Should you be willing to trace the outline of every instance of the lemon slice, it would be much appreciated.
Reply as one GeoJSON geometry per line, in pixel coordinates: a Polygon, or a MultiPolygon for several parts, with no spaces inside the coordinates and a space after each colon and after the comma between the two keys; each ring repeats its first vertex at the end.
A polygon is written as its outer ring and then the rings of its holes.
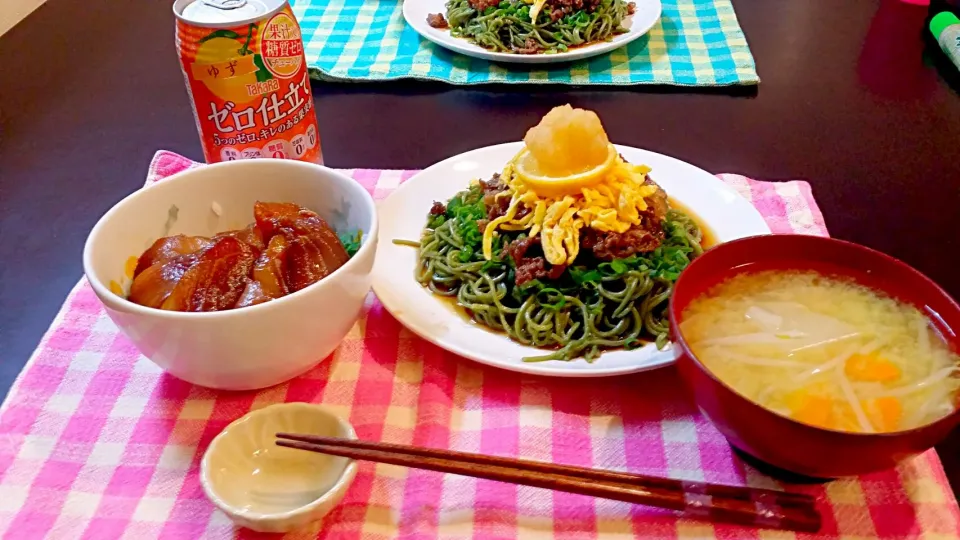
{"type": "Polygon", "coordinates": [[[525,147],[514,159],[514,170],[518,177],[532,190],[540,197],[561,197],[565,195],[578,193],[582,188],[592,186],[600,182],[616,162],[618,153],[613,145],[608,145],[608,154],[604,162],[588,169],[563,176],[549,176],[542,173],[535,157],[525,147]]]}

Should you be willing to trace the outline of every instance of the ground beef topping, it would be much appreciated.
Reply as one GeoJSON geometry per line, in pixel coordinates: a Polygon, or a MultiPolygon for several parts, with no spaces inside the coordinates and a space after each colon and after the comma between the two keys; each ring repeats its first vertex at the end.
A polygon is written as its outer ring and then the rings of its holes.
{"type": "Polygon", "coordinates": [[[623,233],[603,232],[587,228],[583,233],[581,239],[581,249],[590,250],[597,259],[608,261],[628,257],[637,253],[644,253],[652,251],[659,247],[663,239],[663,231],[659,228],[653,231],[646,230],[640,227],[634,227],[623,233]]]}
{"type": "Polygon", "coordinates": [[[476,10],[481,12],[491,7],[497,7],[500,3],[501,0],[469,0],[471,7],[476,10]]]}
{"type": "Polygon", "coordinates": [[[514,52],[521,54],[535,54],[540,51],[542,47],[539,42],[532,38],[527,38],[522,47],[513,47],[514,52]]]}
{"type": "Polygon", "coordinates": [[[430,215],[442,215],[446,214],[447,209],[444,203],[437,201],[435,201],[432,206],[430,210],[430,215]]]}
{"type": "MultiPolygon", "coordinates": [[[[492,175],[491,181],[479,181],[483,192],[483,200],[488,212],[488,220],[492,221],[497,218],[506,215],[510,205],[511,198],[504,194],[508,191],[508,187],[502,182],[499,173],[492,175]]],[[[526,216],[531,211],[525,206],[521,206],[517,211],[514,219],[520,219],[526,216]]]]}
{"type": "Polygon", "coordinates": [[[440,29],[448,29],[449,25],[443,14],[437,13],[435,14],[428,14],[426,19],[429,26],[433,28],[440,29]]]}
{"type": "Polygon", "coordinates": [[[526,256],[527,251],[533,246],[537,244],[537,238],[524,238],[513,241],[505,247],[504,251],[515,263],[515,284],[521,286],[533,280],[545,278],[550,279],[558,279],[566,269],[566,265],[550,265],[543,256],[530,257],[526,256]]]}

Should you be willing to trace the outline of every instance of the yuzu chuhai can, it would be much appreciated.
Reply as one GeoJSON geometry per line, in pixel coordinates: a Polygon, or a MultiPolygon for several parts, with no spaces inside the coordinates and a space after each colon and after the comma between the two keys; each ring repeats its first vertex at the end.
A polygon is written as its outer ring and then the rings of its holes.
{"type": "Polygon", "coordinates": [[[322,163],[319,135],[300,28],[286,0],[175,0],[173,8],[177,18],[175,39],[185,80],[189,91],[205,157],[207,163],[252,158],[287,158],[322,163]]]}

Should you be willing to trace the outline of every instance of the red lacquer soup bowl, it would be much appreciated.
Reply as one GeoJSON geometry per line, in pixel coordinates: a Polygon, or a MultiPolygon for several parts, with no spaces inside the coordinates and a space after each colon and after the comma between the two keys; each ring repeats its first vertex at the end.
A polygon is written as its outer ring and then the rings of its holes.
{"type": "Polygon", "coordinates": [[[833,239],[800,235],[767,235],[742,239],[722,244],[708,251],[689,265],[680,276],[671,299],[669,313],[674,340],[679,347],[678,369],[699,408],[735,448],[770,465],[797,474],[820,478],[830,478],[861,474],[890,468],[900,461],[925,451],[944,439],[960,421],[960,414],[957,410],[936,422],[905,431],[869,434],[835,431],[803,424],[757,405],[716,378],[693,354],[679,329],[683,313],[690,302],[724,280],[741,273],[778,269],[795,270],[813,270],[830,275],[845,277],[919,307],[954,351],[960,350],[960,340],[956,332],[960,327],[960,306],[934,282],[899,260],[860,245],[833,239]]]}

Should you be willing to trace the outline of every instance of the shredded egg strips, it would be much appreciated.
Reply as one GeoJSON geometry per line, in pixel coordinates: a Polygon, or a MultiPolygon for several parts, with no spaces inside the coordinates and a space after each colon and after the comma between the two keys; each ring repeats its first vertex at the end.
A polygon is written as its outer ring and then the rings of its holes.
{"type": "MultiPolygon", "coordinates": [[[[544,6],[547,0],[534,0],[532,4],[530,11],[530,16],[531,20],[535,23],[538,15],[544,6]]],[[[526,0],[528,4],[531,3],[530,0],[526,0]]]]}
{"type": "Polygon", "coordinates": [[[586,226],[599,231],[622,233],[641,222],[641,212],[648,208],[645,198],[657,193],[658,186],[645,184],[646,176],[652,169],[643,165],[626,164],[618,155],[614,164],[606,173],[602,181],[591,187],[585,187],[559,198],[541,197],[514,172],[515,157],[502,171],[501,177],[509,187],[509,192],[498,193],[497,197],[512,196],[507,214],[491,221],[483,231],[483,253],[486,260],[492,259],[492,244],[498,229],[506,231],[529,230],[529,238],[539,237],[546,260],[553,265],[571,265],[578,255],[580,230],[586,226]],[[532,211],[519,219],[514,219],[521,204],[532,211]]]}

